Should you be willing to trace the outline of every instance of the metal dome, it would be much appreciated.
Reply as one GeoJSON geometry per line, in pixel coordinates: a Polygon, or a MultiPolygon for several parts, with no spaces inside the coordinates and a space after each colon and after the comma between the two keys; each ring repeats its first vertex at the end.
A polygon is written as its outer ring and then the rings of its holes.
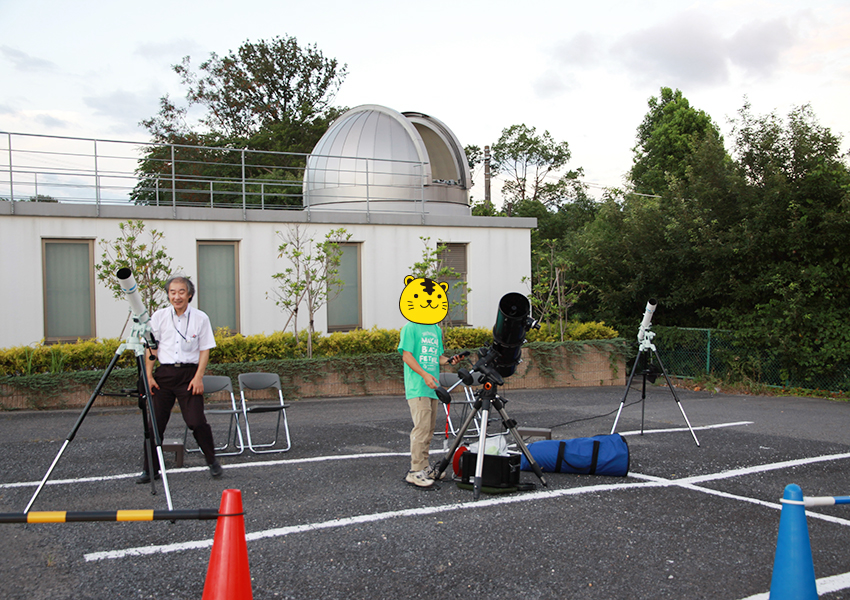
{"type": "Polygon", "coordinates": [[[303,186],[305,207],[319,209],[421,212],[448,215],[469,215],[468,195],[471,179],[463,147],[451,131],[441,122],[425,114],[413,112],[400,113],[380,105],[362,105],[346,112],[335,121],[317,144],[307,161],[303,186]]]}

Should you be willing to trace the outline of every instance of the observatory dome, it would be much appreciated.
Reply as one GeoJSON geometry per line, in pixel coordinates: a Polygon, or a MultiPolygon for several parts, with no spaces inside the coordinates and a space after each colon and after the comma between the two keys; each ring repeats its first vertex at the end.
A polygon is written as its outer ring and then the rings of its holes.
{"type": "Polygon", "coordinates": [[[316,209],[422,212],[445,215],[469,215],[468,196],[471,180],[467,160],[462,146],[453,133],[443,123],[425,114],[414,112],[400,113],[380,105],[362,105],[346,112],[337,119],[319,141],[308,158],[303,185],[305,207],[316,209]]]}

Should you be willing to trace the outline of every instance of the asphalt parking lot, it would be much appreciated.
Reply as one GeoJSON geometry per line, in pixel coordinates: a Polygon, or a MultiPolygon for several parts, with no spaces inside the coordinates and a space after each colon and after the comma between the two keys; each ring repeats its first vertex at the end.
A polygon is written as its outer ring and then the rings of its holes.
{"type": "MultiPolygon", "coordinates": [[[[850,404],[821,399],[762,397],[676,390],[700,443],[697,447],[667,386],[652,386],[646,395],[644,432],[641,436],[640,389],[631,390],[617,428],[629,443],[631,463],[628,477],[547,474],[547,488],[527,471],[521,481],[537,484],[535,490],[473,498],[473,493],[446,480],[427,492],[405,484],[410,417],[403,397],[376,397],[296,401],[288,412],[294,447],[287,453],[223,458],[224,477],[212,480],[199,454],[188,454],[184,467],[167,471],[174,509],[218,508],[224,489],[241,490],[254,599],[474,598],[479,599],[620,598],[741,600],[767,597],[770,586],[783,490],[789,482],[800,485],[807,496],[848,495],[850,404]]],[[[0,525],[0,596],[9,599],[201,598],[216,521],[153,522],[0,525]]],[[[140,465],[142,426],[139,410],[99,408],[96,403],[31,509],[66,511],[167,508],[165,493],[133,482],[140,465]]],[[[80,414],[78,410],[0,413],[0,513],[22,512],[80,414]]],[[[622,387],[505,391],[507,412],[523,426],[553,428],[553,437],[563,439],[609,433],[624,391],[622,387]]],[[[821,599],[850,598],[850,507],[833,505],[810,510],[808,524],[821,599]]],[[[166,437],[182,437],[182,419],[174,414],[166,437]]],[[[432,457],[439,459],[444,440],[435,435],[432,457]]]]}

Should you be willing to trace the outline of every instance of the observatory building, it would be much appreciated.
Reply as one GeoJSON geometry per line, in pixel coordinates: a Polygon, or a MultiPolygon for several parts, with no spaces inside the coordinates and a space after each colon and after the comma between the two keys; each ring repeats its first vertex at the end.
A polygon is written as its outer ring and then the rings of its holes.
{"type": "Polygon", "coordinates": [[[412,112],[401,113],[379,105],[364,105],[349,110],[338,118],[316,145],[308,160],[304,178],[304,205],[310,209],[361,210],[389,212],[409,212],[413,210],[438,215],[469,216],[468,193],[471,186],[471,177],[463,147],[450,129],[438,120],[422,113],[412,112]]]}
{"type": "MultiPolygon", "coordinates": [[[[326,333],[373,327],[398,329],[407,322],[397,306],[406,275],[439,245],[445,249],[440,258],[458,274],[453,280],[467,285],[449,313],[453,326],[492,327],[499,299],[508,292],[526,292],[531,272],[530,237],[536,218],[472,217],[469,202],[472,180],[463,147],[453,132],[439,120],[420,112],[400,112],[378,105],[361,105],[339,116],[307,157],[303,173],[276,181],[251,174],[250,149],[233,149],[228,167],[241,167],[241,177],[219,181],[190,159],[182,161],[172,145],[168,167],[156,183],[154,201],[135,204],[130,195],[141,183],[135,171],[140,159],[139,143],[16,134],[0,136],[0,280],[11,293],[0,295],[0,312],[14,316],[0,331],[0,347],[119,336],[127,317],[127,304],[98,279],[98,264],[106,246],[120,238],[122,221],[137,220],[160,234],[173,266],[196,281],[195,305],[210,316],[213,327],[248,335],[274,332],[293,325],[273,299],[278,282],[272,276],[293,267],[278,249],[293,231],[317,242],[344,229],[339,277],[345,286],[314,314],[315,331],[326,333]],[[281,191],[301,199],[304,207],[271,203],[270,199],[281,191]]],[[[284,171],[294,156],[264,152],[261,165],[284,171]]],[[[306,309],[297,316],[300,331],[308,326],[306,309]]]]}

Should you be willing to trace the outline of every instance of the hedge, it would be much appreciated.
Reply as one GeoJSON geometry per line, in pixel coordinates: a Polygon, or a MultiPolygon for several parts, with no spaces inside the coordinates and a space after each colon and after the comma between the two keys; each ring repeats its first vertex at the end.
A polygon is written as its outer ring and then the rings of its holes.
{"type": "MultiPolygon", "coordinates": [[[[105,369],[123,341],[116,339],[81,340],[75,343],[23,346],[0,350],[0,377],[13,377],[52,373],[94,371],[105,369]]],[[[304,359],[306,355],[306,334],[300,333],[298,344],[292,332],[279,332],[246,336],[222,331],[216,332],[216,347],[211,351],[210,364],[249,363],[266,360],[304,359]]],[[[372,329],[328,334],[313,334],[313,357],[359,356],[396,353],[400,330],[372,329]]],[[[444,337],[444,346],[448,349],[475,349],[489,344],[493,340],[492,331],[486,328],[447,328],[444,337]]],[[[591,322],[587,323],[572,322],[565,324],[564,341],[604,340],[618,338],[618,332],[602,323],[591,322]]],[[[560,333],[557,327],[543,325],[539,330],[533,329],[527,333],[528,342],[560,342],[560,333]]],[[[135,368],[133,352],[123,352],[116,366],[120,368],[135,368]]]]}

